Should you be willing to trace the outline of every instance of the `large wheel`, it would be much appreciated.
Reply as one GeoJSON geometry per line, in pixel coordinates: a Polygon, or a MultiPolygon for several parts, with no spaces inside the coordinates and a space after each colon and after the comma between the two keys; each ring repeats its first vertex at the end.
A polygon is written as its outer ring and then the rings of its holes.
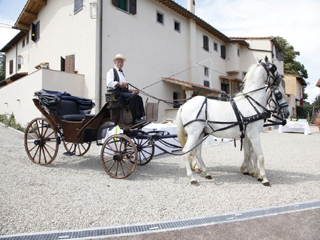
{"type": "Polygon", "coordinates": [[[25,150],[26,150],[28,156],[31,160],[33,162],[40,165],[46,165],[51,163],[55,158],[58,152],[60,141],[60,137],[57,137],[57,133],[45,118],[36,118],[29,123],[25,132],[24,139],[25,150]]]}
{"type": "Polygon", "coordinates": [[[137,164],[137,150],[134,144],[128,136],[121,134],[117,134],[109,137],[104,143],[101,150],[101,161],[104,169],[110,176],[114,178],[123,179],[131,175],[135,169],[137,164]]]}
{"type": "Polygon", "coordinates": [[[77,143],[67,142],[63,140],[63,144],[67,152],[74,152],[74,156],[81,156],[87,153],[90,148],[91,144],[91,142],[79,143],[77,143]]]}
{"type": "Polygon", "coordinates": [[[141,139],[133,138],[134,143],[137,149],[138,155],[137,164],[140,165],[145,165],[151,161],[154,155],[155,148],[153,144],[147,139],[141,139]]]}

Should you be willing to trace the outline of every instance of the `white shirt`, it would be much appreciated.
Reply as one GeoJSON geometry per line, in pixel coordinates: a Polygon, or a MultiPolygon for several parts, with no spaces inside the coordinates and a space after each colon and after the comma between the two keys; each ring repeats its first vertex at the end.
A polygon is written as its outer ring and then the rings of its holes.
{"type": "MultiPolygon", "coordinates": [[[[114,72],[113,67],[112,70],[111,68],[107,74],[106,79],[107,83],[107,87],[114,89],[116,84],[119,82],[115,81],[114,80],[114,72]]],[[[117,67],[114,68],[118,71],[117,72],[119,77],[120,85],[121,87],[122,82],[127,82],[123,73],[122,71],[121,73],[117,67]]]]}

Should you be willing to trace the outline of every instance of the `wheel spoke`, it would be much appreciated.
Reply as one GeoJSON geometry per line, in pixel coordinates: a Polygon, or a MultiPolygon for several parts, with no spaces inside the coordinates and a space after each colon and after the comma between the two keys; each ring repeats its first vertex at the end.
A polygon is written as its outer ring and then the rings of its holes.
{"type": "Polygon", "coordinates": [[[28,156],[34,163],[42,165],[46,165],[52,162],[55,158],[57,154],[58,150],[57,133],[53,129],[46,119],[42,118],[36,118],[29,123],[25,132],[24,139],[24,145],[28,156]]]}
{"type": "Polygon", "coordinates": [[[101,153],[101,161],[104,168],[107,173],[112,177],[120,179],[125,178],[131,175],[135,168],[137,164],[137,151],[135,146],[131,139],[128,136],[120,134],[110,136],[103,145],[101,153]]]}

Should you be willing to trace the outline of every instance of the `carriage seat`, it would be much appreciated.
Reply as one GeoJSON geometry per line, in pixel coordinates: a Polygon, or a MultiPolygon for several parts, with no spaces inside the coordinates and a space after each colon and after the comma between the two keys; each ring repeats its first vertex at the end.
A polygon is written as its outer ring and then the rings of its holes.
{"type": "Polygon", "coordinates": [[[90,113],[90,110],[86,112],[78,109],[78,106],[76,102],[71,100],[61,100],[61,108],[58,110],[59,116],[62,120],[71,121],[81,121],[87,117],[92,117],[95,115],[91,114],[87,114],[90,113]]]}

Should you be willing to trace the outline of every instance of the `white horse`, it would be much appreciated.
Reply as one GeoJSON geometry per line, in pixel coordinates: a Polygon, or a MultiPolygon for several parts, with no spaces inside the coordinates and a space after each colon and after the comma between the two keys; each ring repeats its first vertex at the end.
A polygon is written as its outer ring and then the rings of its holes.
{"type": "MultiPolygon", "coordinates": [[[[267,95],[266,93],[267,101],[267,108],[272,112],[274,117],[277,120],[271,122],[281,124],[278,120],[282,121],[286,119],[290,116],[290,112],[289,107],[286,100],[286,96],[284,90],[281,85],[282,80],[283,80],[281,76],[275,71],[273,75],[275,76],[269,80],[269,84],[270,84],[267,88],[267,95]]],[[[259,169],[257,165],[257,156],[253,150],[251,142],[245,137],[243,141],[244,160],[240,168],[240,170],[243,174],[250,175],[259,179],[260,181],[261,177],[259,175],[259,169]]]]}
{"type": "Polygon", "coordinates": [[[269,185],[264,168],[264,158],[261,147],[260,140],[260,133],[263,128],[266,110],[266,98],[265,83],[269,84],[269,76],[274,73],[274,67],[266,58],[264,62],[252,66],[246,75],[242,93],[238,94],[232,101],[228,102],[212,100],[205,97],[199,96],[193,98],[179,108],[176,119],[177,129],[177,134],[182,147],[185,154],[184,159],[188,177],[190,177],[192,184],[197,184],[197,180],[194,177],[190,166],[191,162],[190,154],[193,149],[199,165],[207,179],[211,179],[211,175],[207,173],[207,169],[201,157],[201,142],[206,133],[221,138],[243,138],[244,134],[249,142],[250,142],[259,162],[260,172],[260,177],[264,185],[269,185]]]}

